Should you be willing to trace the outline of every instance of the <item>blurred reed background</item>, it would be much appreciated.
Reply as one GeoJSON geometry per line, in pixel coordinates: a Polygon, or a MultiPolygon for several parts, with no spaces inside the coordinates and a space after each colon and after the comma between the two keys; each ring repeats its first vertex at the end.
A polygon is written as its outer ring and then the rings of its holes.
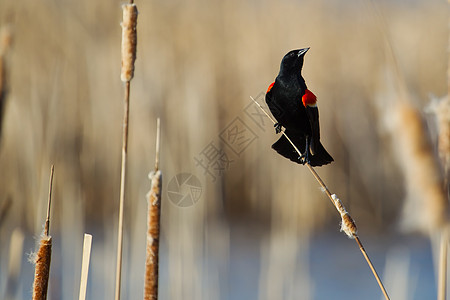
{"type": "MultiPolygon", "coordinates": [[[[417,109],[420,120],[432,94],[438,97],[447,95],[448,4],[444,1],[305,1],[139,1],[137,66],[131,92],[129,146],[124,235],[123,299],[142,298],[145,255],[147,173],[153,169],[156,118],[161,116],[163,189],[161,236],[160,299],[381,299],[378,287],[355,244],[338,231],[339,217],[307,169],[278,156],[269,146],[278,138],[268,120],[257,117],[249,95],[263,103],[263,93],[276,76],[282,56],[292,49],[308,47],[303,73],[309,87],[319,98],[322,141],[336,161],[332,165],[317,169],[332,191],[338,194],[354,217],[367,248],[393,299],[431,299],[436,297],[436,274],[429,240],[416,232],[427,233],[445,223],[449,200],[442,183],[447,170],[437,164],[437,126],[427,125],[418,143],[433,141],[424,162],[430,166],[435,189],[421,194],[420,189],[422,167],[406,168],[415,165],[414,153],[410,154],[406,130],[418,122],[411,114],[393,123],[390,113],[401,103],[417,109]],[[179,207],[167,195],[169,181],[178,173],[190,173],[200,180],[201,196],[193,206],[179,207]],[[197,162],[212,145],[222,150],[219,164],[210,166],[209,175],[197,162]],[[237,123],[243,125],[252,141],[234,148],[227,136],[237,123]],[[421,204],[411,206],[411,193],[421,204]],[[423,211],[431,212],[423,220],[423,211]]],[[[1,122],[0,145],[0,297],[6,299],[30,299],[34,267],[26,261],[26,253],[32,252],[45,219],[50,164],[55,165],[52,217],[53,252],[48,299],[73,299],[78,296],[83,233],[94,234],[87,299],[111,299],[113,295],[119,186],[123,90],[120,75],[120,1],[62,1],[0,0],[0,27],[9,29],[13,41],[3,60],[6,70],[7,90],[1,122]]],[[[425,119],[434,122],[431,114],[425,119]]]]}

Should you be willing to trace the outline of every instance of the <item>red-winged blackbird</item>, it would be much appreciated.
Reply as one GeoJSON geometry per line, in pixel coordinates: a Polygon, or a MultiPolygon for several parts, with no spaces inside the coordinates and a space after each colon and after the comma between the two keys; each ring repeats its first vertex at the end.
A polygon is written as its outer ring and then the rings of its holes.
{"type": "Polygon", "coordinates": [[[301,74],[305,53],[310,49],[308,48],[297,50],[293,50],[286,54],[282,59],[279,73],[274,82],[269,87],[266,94],[266,102],[273,115],[278,122],[275,126],[277,134],[281,132],[281,127],[286,128],[285,133],[302,153],[301,157],[283,134],[272,146],[279,154],[295,162],[303,164],[306,162],[313,166],[320,166],[331,163],[333,159],[320,142],[319,115],[316,101],[316,97],[312,92],[308,90],[304,79],[301,74]]]}

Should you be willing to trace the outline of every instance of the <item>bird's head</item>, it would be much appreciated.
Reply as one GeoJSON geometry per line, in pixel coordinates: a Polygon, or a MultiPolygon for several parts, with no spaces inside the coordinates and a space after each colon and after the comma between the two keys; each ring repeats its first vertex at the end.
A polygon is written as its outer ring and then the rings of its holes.
{"type": "Polygon", "coordinates": [[[306,48],[294,50],[292,50],[286,54],[283,58],[281,62],[280,70],[280,74],[283,74],[300,73],[303,65],[304,60],[304,56],[306,53],[310,48],[306,48]]]}

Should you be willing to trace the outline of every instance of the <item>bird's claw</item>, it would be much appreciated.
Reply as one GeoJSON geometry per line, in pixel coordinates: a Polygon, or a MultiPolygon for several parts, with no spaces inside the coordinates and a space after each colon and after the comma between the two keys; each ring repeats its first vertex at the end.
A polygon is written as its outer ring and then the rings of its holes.
{"type": "Polygon", "coordinates": [[[282,130],[282,125],[278,123],[275,123],[274,125],[276,133],[277,134],[281,132],[282,130]]]}
{"type": "Polygon", "coordinates": [[[310,156],[308,151],[304,151],[306,152],[302,154],[302,155],[298,157],[299,162],[303,165],[306,163],[311,164],[309,155],[310,156]]]}

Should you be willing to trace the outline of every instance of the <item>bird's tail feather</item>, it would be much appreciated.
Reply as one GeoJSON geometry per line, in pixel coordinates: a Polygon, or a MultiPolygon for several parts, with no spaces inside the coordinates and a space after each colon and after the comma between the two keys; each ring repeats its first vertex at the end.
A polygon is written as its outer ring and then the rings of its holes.
{"type": "Polygon", "coordinates": [[[315,154],[310,157],[310,160],[311,166],[320,166],[325,165],[330,163],[334,160],[331,155],[330,155],[319,141],[318,147],[317,148],[315,154]]]}
{"type": "MultiPolygon", "coordinates": [[[[272,146],[273,149],[281,155],[290,160],[297,163],[302,163],[297,152],[285,136],[286,135],[282,135],[272,146]]],[[[295,135],[289,134],[289,137],[293,143],[294,143],[301,153],[303,153],[305,149],[305,144],[306,142],[304,137],[299,137],[299,135],[295,135]]],[[[286,130],[285,134],[288,134],[288,130],[286,130]]]]}
{"type": "MultiPolygon", "coordinates": [[[[283,134],[272,146],[275,151],[284,157],[289,159],[297,163],[301,164],[302,162],[297,152],[288,140],[283,134]]],[[[325,149],[319,141],[316,151],[314,155],[310,155],[310,162],[311,166],[320,166],[325,165],[330,163],[334,160],[329,153],[325,149]]],[[[287,130],[285,132],[296,146],[302,154],[305,152],[306,141],[304,136],[290,132],[291,131],[287,130]]]]}

